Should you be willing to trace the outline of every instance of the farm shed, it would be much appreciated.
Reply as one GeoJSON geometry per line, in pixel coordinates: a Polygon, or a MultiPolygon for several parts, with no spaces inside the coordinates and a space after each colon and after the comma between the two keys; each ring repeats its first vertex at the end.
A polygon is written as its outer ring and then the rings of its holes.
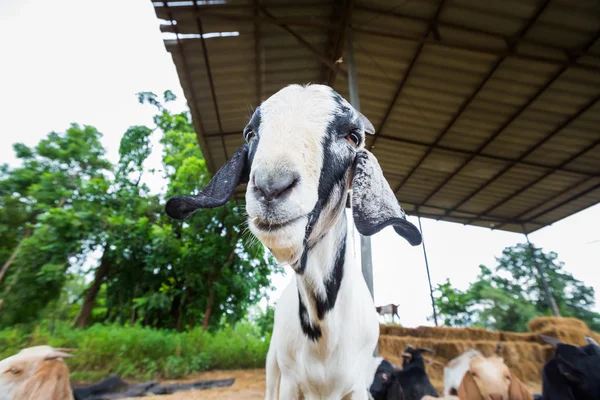
{"type": "Polygon", "coordinates": [[[473,0],[328,0],[205,0],[201,1],[153,1],[156,14],[160,20],[166,49],[171,53],[190,109],[198,139],[211,171],[216,172],[243,142],[241,132],[253,108],[280,88],[291,83],[326,83],[349,100],[349,86],[357,89],[362,112],[374,123],[377,133],[368,139],[367,146],[378,158],[385,175],[408,214],[527,234],[600,202],[600,2],[593,0],[507,0],[494,2],[473,0]],[[354,86],[348,83],[355,76],[354,86]]]}

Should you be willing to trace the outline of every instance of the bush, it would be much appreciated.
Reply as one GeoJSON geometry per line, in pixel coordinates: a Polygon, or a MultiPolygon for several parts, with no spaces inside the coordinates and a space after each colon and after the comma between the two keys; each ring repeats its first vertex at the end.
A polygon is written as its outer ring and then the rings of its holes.
{"type": "Polygon", "coordinates": [[[66,360],[71,372],[71,378],[75,381],[95,381],[114,374],[133,380],[166,379],[179,379],[191,373],[213,369],[238,369],[264,367],[269,341],[262,336],[257,328],[246,322],[212,333],[204,332],[199,328],[186,332],[178,332],[137,327],[125,327],[113,325],[95,325],[87,329],[72,329],[61,322],[51,329],[46,325],[39,325],[33,329],[19,328],[0,330],[0,359],[10,356],[23,348],[43,344],[47,344],[57,347],[77,347],[76,356],[66,360]]]}

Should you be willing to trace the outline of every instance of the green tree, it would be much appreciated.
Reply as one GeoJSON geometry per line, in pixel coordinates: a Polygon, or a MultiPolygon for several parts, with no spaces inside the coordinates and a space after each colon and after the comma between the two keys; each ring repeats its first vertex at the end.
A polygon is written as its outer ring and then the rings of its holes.
{"type": "Polygon", "coordinates": [[[592,310],[594,303],[594,290],[564,270],[564,263],[558,260],[557,254],[533,247],[532,252],[527,243],[505,248],[501,257],[497,258],[498,265],[493,271],[484,266],[480,266],[480,272],[476,280],[465,292],[454,288],[449,281],[437,286],[436,304],[440,315],[448,326],[479,326],[491,329],[514,331],[527,331],[527,322],[535,316],[552,315],[541,278],[537,272],[536,263],[542,267],[548,283],[550,292],[557,304],[561,315],[574,317],[585,321],[594,331],[600,331],[600,315],[592,310]]]}
{"type": "Polygon", "coordinates": [[[60,292],[65,282],[67,267],[81,261],[87,245],[86,240],[91,227],[98,222],[94,211],[96,202],[107,188],[106,176],[111,164],[104,159],[104,149],[100,142],[101,135],[95,128],[87,126],[81,127],[74,124],[64,133],[52,132],[33,148],[17,143],[14,148],[21,165],[15,168],[3,167],[0,179],[0,203],[9,207],[9,211],[0,218],[0,242],[10,244],[12,251],[4,247],[2,269],[0,273],[0,296],[2,303],[1,323],[8,324],[29,321],[39,315],[48,303],[60,296],[60,292]]]}
{"type": "Polygon", "coordinates": [[[232,202],[221,208],[200,211],[186,222],[169,219],[163,209],[166,198],[175,194],[192,193],[207,184],[211,176],[198,145],[188,112],[173,114],[164,106],[176,97],[168,91],[160,98],[152,93],[139,93],[139,101],[156,106],[155,127],[132,126],[124,134],[120,144],[118,161],[114,166],[105,160],[99,133],[93,128],[74,125],[63,133],[51,133],[33,149],[18,143],[14,148],[22,164],[18,167],[0,166],[0,297],[5,305],[0,317],[0,325],[8,325],[43,318],[72,320],[75,326],[82,327],[92,322],[108,322],[180,329],[201,325],[206,329],[237,322],[245,316],[248,307],[255,304],[265,295],[271,273],[278,269],[261,244],[246,235],[246,217],[242,205],[232,202]],[[143,165],[153,150],[151,144],[152,135],[161,135],[166,193],[154,194],[144,183],[144,177],[156,178],[155,172],[146,170],[143,165]],[[98,261],[90,263],[92,253],[98,261]]]}

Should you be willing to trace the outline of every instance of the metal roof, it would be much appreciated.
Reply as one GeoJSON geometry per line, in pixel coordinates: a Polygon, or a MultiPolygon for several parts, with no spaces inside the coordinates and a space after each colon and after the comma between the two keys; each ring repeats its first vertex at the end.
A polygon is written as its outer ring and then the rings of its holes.
{"type": "Polygon", "coordinates": [[[347,69],[344,63],[346,34],[352,31],[362,112],[372,121],[378,132],[367,140],[367,147],[374,152],[392,188],[408,214],[516,232],[533,231],[600,202],[600,2],[596,0],[506,0],[494,2],[475,0],[333,0],[327,1],[207,0],[203,1],[165,1],[153,3],[164,33],[166,49],[171,53],[191,112],[200,144],[210,168],[214,173],[243,142],[241,132],[255,106],[290,83],[327,83],[348,99],[347,69]]]}

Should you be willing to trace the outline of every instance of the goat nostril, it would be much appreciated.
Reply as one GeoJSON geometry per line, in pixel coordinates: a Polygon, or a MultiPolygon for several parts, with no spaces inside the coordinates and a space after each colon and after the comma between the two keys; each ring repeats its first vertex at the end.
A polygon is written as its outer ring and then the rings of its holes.
{"type": "Polygon", "coordinates": [[[500,394],[490,394],[490,396],[489,396],[491,400],[504,400],[504,396],[500,394]]]}
{"type": "Polygon", "coordinates": [[[263,202],[270,202],[277,199],[290,192],[292,188],[296,185],[299,179],[294,173],[283,173],[270,176],[260,175],[254,176],[254,185],[256,189],[260,194],[259,200],[263,202]]]}

